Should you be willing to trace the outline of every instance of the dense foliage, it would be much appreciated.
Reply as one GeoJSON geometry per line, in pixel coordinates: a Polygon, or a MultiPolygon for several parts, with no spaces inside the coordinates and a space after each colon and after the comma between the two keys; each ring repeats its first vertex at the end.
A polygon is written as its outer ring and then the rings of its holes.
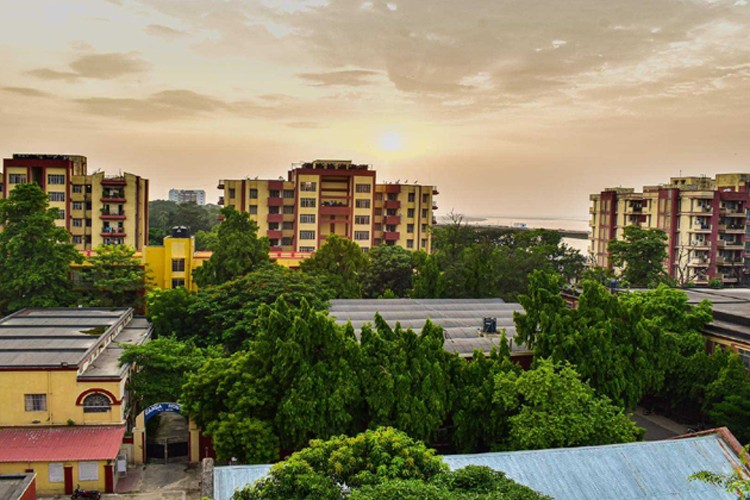
{"type": "Polygon", "coordinates": [[[621,277],[625,284],[635,287],[653,287],[667,280],[668,274],[662,263],[667,260],[667,244],[668,238],[666,233],[659,229],[643,229],[637,226],[626,226],[623,231],[623,238],[611,241],[608,246],[611,261],[614,266],[622,268],[621,277]]]}
{"type": "MultiPolygon", "coordinates": [[[[173,201],[163,200],[154,200],[149,202],[149,245],[161,245],[164,237],[171,235],[172,228],[178,226],[186,227],[192,235],[196,236],[196,244],[198,239],[198,234],[204,234],[211,231],[218,223],[217,218],[221,209],[215,205],[208,205],[200,206],[194,203],[185,203],[179,204],[173,201]]],[[[200,247],[200,250],[209,249],[200,247]]]]}
{"type": "Polygon", "coordinates": [[[303,272],[321,278],[335,293],[337,298],[359,298],[362,294],[362,275],[367,265],[367,258],[358,244],[349,239],[340,237],[334,234],[329,234],[326,238],[325,244],[310,258],[303,261],[300,266],[303,272]]]}
{"type": "Polygon", "coordinates": [[[80,281],[78,286],[81,296],[79,303],[87,307],[132,307],[142,313],[143,305],[148,288],[148,276],[143,264],[135,254],[135,249],[127,245],[100,245],[86,259],[84,267],[79,270],[80,281]]]}
{"type": "Polygon", "coordinates": [[[347,498],[363,500],[378,499],[439,499],[456,498],[461,499],[532,500],[546,498],[496,472],[484,467],[471,467],[451,472],[435,451],[402,432],[389,428],[380,427],[351,437],[337,436],[326,441],[314,440],[305,448],[273,467],[269,475],[235,493],[233,500],[267,500],[324,499],[337,500],[347,498]]]}
{"type": "Polygon", "coordinates": [[[69,277],[69,267],[72,262],[81,263],[83,259],[81,255],[70,242],[70,234],[62,227],[58,227],[55,222],[59,217],[59,210],[49,207],[47,194],[36,184],[20,184],[10,191],[7,199],[0,199],[0,295],[0,314],[6,314],[25,307],[66,307],[74,304],[76,298],[69,277]]]}

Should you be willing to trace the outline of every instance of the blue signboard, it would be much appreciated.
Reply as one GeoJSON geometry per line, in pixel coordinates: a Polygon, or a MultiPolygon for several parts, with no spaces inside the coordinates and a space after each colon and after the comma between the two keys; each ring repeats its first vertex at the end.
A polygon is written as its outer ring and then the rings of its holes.
{"type": "Polygon", "coordinates": [[[171,412],[180,413],[181,409],[181,405],[179,403],[169,402],[164,402],[152,405],[144,410],[144,414],[145,422],[147,422],[154,416],[163,412],[171,412]]]}

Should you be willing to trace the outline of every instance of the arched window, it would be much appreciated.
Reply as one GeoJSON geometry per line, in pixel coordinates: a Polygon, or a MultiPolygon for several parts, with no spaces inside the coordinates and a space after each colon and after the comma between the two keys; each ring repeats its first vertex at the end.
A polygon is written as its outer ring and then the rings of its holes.
{"type": "Polygon", "coordinates": [[[93,393],[85,397],[83,401],[84,413],[97,413],[106,412],[111,409],[111,402],[108,397],[103,394],[99,393],[93,393]]]}

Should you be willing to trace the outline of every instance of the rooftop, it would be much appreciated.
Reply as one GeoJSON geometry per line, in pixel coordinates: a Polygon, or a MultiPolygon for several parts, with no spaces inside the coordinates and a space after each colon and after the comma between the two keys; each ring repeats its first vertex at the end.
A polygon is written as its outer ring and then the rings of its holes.
{"type": "MultiPolygon", "coordinates": [[[[513,480],[558,500],[637,500],[675,498],[686,500],[731,499],[737,498],[717,487],[697,481],[689,481],[687,477],[704,469],[716,473],[731,473],[737,466],[746,471],[738,456],[740,446],[726,427],[676,439],[600,446],[461,455],[449,455],[442,457],[451,469],[457,469],[470,465],[485,465],[495,470],[503,471],[513,480]]],[[[216,467],[214,471],[214,500],[228,500],[235,490],[266,476],[271,465],[246,465],[244,466],[216,467]]]]}
{"type": "Polygon", "coordinates": [[[114,459],[118,454],[125,431],[125,426],[72,426],[68,427],[22,428],[0,428],[0,463],[27,462],[71,462],[93,460],[107,460],[114,459]]]}
{"type": "Polygon", "coordinates": [[[35,477],[35,474],[33,473],[0,475],[0,498],[6,500],[20,500],[31,484],[35,477]]]}
{"type": "Polygon", "coordinates": [[[142,343],[150,333],[150,325],[142,318],[133,319],[133,310],[128,308],[112,309],[81,308],[76,309],[24,309],[0,320],[0,369],[57,368],[79,369],[79,375],[91,377],[108,375],[113,376],[119,375],[120,369],[117,359],[122,348],[121,344],[142,343]]]}
{"type": "Polygon", "coordinates": [[[512,353],[525,353],[528,349],[512,341],[516,333],[513,317],[514,312],[523,310],[519,304],[505,302],[497,297],[485,299],[360,299],[352,300],[346,299],[332,300],[329,312],[334,317],[337,324],[345,324],[350,321],[358,337],[363,326],[368,323],[372,324],[378,312],[392,328],[398,323],[404,329],[409,328],[419,334],[427,319],[443,327],[445,335],[445,349],[450,352],[455,352],[462,356],[471,356],[476,348],[488,354],[493,346],[498,346],[503,328],[509,341],[512,353]],[[498,334],[481,334],[483,318],[496,318],[498,334]]]}

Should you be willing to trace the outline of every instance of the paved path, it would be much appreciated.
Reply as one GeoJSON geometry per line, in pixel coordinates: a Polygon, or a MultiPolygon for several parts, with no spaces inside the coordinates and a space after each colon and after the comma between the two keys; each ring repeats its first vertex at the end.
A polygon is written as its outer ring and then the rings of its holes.
{"type": "Polygon", "coordinates": [[[646,415],[643,408],[638,407],[632,417],[636,424],[646,430],[644,440],[649,441],[668,439],[675,436],[689,433],[688,426],[683,425],[676,422],[663,416],[654,414],[646,415]]]}

